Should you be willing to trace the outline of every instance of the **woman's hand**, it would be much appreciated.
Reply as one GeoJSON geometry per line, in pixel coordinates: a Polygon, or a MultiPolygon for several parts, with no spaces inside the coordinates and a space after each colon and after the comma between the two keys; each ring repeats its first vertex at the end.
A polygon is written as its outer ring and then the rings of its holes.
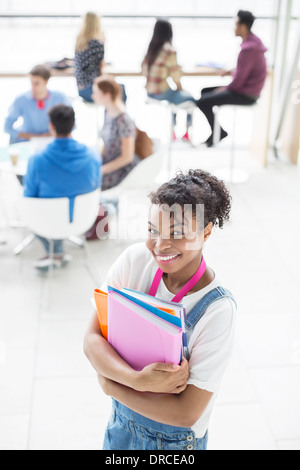
{"type": "Polygon", "coordinates": [[[167,393],[179,394],[186,389],[189,375],[189,365],[187,360],[184,358],[180,365],[176,365],[163,363],[156,363],[148,365],[143,370],[139,371],[134,370],[125,362],[105,339],[101,335],[97,313],[95,312],[85,337],[84,346],[84,351],[87,357],[98,374],[98,379],[106,394],[110,395],[110,390],[118,383],[140,392],[167,393]]]}
{"type": "Polygon", "coordinates": [[[183,359],[180,365],[175,365],[168,363],[156,363],[146,366],[143,370],[139,372],[137,382],[135,389],[143,392],[168,393],[179,394],[186,388],[189,375],[189,365],[187,360],[183,359]]]}
{"type": "MultiPolygon", "coordinates": [[[[187,359],[183,359],[180,365],[175,365],[168,363],[156,363],[146,366],[143,370],[138,373],[138,377],[134,389],[141,392],[163,393],[174,394],[179,394],[185,390],[187,386],[187,382],[189,375],[189,368],[187,359]]],[[[113,381],[98,373],[97,375],[99,384],[106,395],[110,395],[110,385],[113,384],[113,381]]]]}
{"type": "Polygon", "coordinates": [[[224,77],[232,75],[232,71],[230,70],[221,69],[217,71],[217,75],[218,75],[222,77],[224,77]]]}
{"type": "Polygon", "coordinates": [[[47,132],[40,134],[30,133],[24,132],[20,132],[18,135],[18,137],[23,139],[30,140],[31,138],[42,137],[50,137],[51,135],[51,133],[47,132]]]}
{"type": "Polygon", "coordinates": [[[181,82],[176,82],[176,86],[178,91],[182,91],[182,87],[181,82]]]}

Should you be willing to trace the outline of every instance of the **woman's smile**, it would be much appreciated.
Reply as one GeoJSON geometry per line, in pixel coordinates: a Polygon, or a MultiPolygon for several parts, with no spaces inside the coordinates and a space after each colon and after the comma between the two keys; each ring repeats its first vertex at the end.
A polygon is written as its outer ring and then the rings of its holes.
{"type": "Polygon", "coordinates": [[[154,256],[155,256],[158,263],[163,264],[170,264],[178,260],[178,258],[182,255],[178,254],[169,254],[155,253],[154,251],[154,256]]]}

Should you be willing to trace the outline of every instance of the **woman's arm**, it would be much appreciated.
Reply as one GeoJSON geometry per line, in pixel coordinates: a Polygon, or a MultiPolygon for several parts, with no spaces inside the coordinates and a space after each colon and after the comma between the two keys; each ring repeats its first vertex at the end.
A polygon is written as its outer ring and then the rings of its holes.
{"type": "Polygon", "coordinates": [[[168,71],[170,76],[173,80],[178,90],[182,90],[181,79],[181,68],[178,63],[177,60],[177,53],[173,50],[169,52],[169,53],[166,64],[168,68],[168,71]]]}
{"type": "Polygon", "coordinates": [[[23,99],[20,97],[21,98],[15,100],[9,109],[8,115],[5,120],[4,127],[4,132],[8,133],[12,139],[16,140],[19,136],[18,134],[18,130],[14,128],[14,125],[18,118],[22,116],[23,115],[22,110],[22,106],[20,102],[23,99]]]}
{"type": "Polygon", "coordinates": [[[110,380],[99,377],[99,382],[106,394],[112,397],[132,410],[150,419],[169,425],[191,428],[201,416],[209,402],[213,394],[211,392],[198,388],[193,385],[188,385],[186,389],[178,395],[166,394],[158,394],[146,392],[143,393],[126,387],[110,380]]]}
{"type": "Polygon", "coordinates": [[[97,315],[96,312],[85,335],[84,346],[84,351],[87,357],[98,374],[126,386],[142,392],[149,391],[157,393],[179,393],[186,388],[186,384],[189,373],[187,361],[184,360],[180,366],[175,366],[171,364],[155,363],[146,367],[141,371],[136,371],[127,364],[101,334],[97,315]]]}
{"type": "Polygon", "coordinates": [[[107,67],[107,65],[104,59],[104,58],[100,61],[99,68],[99,75],[102,75],[105,71],[105,69],[104,71],[105,67],[107,67]]]}
{"type": "Polygon", "coordinates": [[[32,138],[39,137],[50,137],[51,135],[51,133],[50,132],[46,132],[41,134],[34,133],[30,133],[20,132],[19,134],[18,132],[18,137],[21,138],[29,140],[32,138]]]}
{"type": "Polygon", "coordinates": [[[115,171],[127,165],[133,161],[135,153],[135,139],[132,137],[124,137],[121,141],[121,155],[115,159],[107,163],[102,166],[102,174],[104,175],[115,171]]]}

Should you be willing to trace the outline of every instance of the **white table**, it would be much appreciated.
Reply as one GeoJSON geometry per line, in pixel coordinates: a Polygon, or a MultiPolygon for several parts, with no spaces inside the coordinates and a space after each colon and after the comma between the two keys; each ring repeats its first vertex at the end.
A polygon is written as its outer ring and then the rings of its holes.
{"type": "Polygon", "coordinates": [[[26,173],[28,160],[30,156],[39,151],[43,150],[49,143],[53,141],[53,137],[39,137],[29,140],[31,141],[16,143],[4,148],[0,148],[0,172],[8,172],[16,175],[17,176],[24,176],[26,173]],[[16,165],[12,164],[10,156],[14,154],[18,156],[18,161],[16,165]]]}
{"type": "MultiPolygon", "coordinates": [[[[18,221],[11,222],[4,203],[4,195],[2,189],[1,178],[3,173],[8,173],[16,175],[16,177],[22,177],[26,174],[28,161],[29,157],[38,151],[41,150],[53,140],[53,138],[46,138],[42,137],[29,140],[31,141],[13,144],[7,147],[0,149],[0,202],[1,208],[0,208],[4,215],[7,227],[24,227],[23,223],[18,221]],[[12,154],[18,155],[18,161],[16,165],[12,165],[11,158],[12,154]]],[[[29,234],[14,250],[14,254],[18,254],[27,246],[32,242],[35,237],[33,234],[29,234]]]]}

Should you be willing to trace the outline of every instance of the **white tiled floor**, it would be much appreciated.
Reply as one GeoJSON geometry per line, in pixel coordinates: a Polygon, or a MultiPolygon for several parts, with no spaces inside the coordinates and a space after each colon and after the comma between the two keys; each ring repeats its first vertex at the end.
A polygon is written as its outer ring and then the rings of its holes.
{"type": "MultiPolygon", "coordinates": [[[[299,234],[300,175],[299,170],[285,163],[272,160],[267,169],[261,169],[245,151],[239,151],[239,164],[250,171],[249,182],[231,187],[233,202],[232,221],[227,227],[214,233],[206,248],[206,259],[236,296],[239,306],[235,351],[213,414],[210,428],[209,449],[300,449],[300,307],[299,298],[300,278],[297,266],[300,259],[299,234]]],[[[1,283],[0,318],[0,339],[2,355],[0,359],[0,449],[99,449],[109,411],[110,400],[101,392],[94,373],[82,351],[83,336],[91,313],[90,297],[94,287],[99,286],[110,264],[131,241],[110,240],[89,242],[88,247],[89,261],[84,250],[68,244],[73,260],[69,267],[56,272],[51,280],[36,273],[30,263],[43,252],[37,241],[17,257],[12,255],[12,249],[27,232],[21,228],[5,228],[2,221],[2,235],[7,237],[8,243],[0,246],[0,279],[1,283]]],[[[224,144],[215,150],[175,145],[172,160],[173,169],[204,168],[212,171],[228,162],[228,144],[224,144]]],[[[18,184],[12,176],[5,175],[3,179],[5,203],[12,220],[17,216],[18,184]]]]}

